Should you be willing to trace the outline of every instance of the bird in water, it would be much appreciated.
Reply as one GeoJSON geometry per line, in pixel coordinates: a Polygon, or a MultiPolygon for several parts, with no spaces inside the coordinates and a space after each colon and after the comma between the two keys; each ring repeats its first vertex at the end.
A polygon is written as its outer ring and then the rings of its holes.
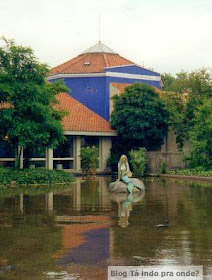
{"type": "Polygon", "coordinates": [[[169,226],[169,221],[168,220],[164,220],[164,222],[165,223],[156,225],[157,228],[168,228],[169,226]]]}

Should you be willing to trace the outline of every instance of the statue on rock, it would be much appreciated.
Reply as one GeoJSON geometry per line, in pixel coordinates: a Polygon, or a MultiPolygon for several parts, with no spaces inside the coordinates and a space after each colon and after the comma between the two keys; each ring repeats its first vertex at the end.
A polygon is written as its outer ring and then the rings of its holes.
{"type": "Polygon", "coordinates": [[[126,156],[124,155],[123,154],[120,158],[118,165],[118,180],[110,184],[109,189],[109,191],[116,192],[128,192],[131,194],[134,192],[144,191],[145,188],[143,182],[136,178],[130,178],[132,177],[132,173],[130,170],[128,160],[126,156]]]}

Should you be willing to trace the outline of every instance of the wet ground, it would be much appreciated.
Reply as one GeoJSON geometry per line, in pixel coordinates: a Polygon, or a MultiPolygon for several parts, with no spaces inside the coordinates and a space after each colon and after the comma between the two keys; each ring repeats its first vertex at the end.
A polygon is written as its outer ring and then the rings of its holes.
{"type": "Polygon", "coordinates": [[[9,280],[25,280],[56,279],[73,280],[77,279],[92,280],[107,280],[107,266],[112,265],[141,265],[145,266],[158,265],[203,265],[205,279],[209,279],[212,272],[212,186],[206,184],[156,179],[148,179],[144,181],[146,189],[145,194],[135,195],[132,202],[125,194],[108,194],[108,186],[112,179],[111,177],[100,177],[83,181],[80,177],[76,183],[56,191],[51,189],[39,191],[24,191],[20,194],[15,190],[0,192],[0,279],[9,280]]]}

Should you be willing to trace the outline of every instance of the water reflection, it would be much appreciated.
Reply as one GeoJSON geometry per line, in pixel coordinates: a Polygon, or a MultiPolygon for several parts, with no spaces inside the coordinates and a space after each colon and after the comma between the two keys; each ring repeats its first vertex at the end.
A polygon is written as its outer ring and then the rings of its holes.
{"type": "Polygon", "coordinates": [[[118,218],[119,216],[118,225],[121,226],[122,228],[126,228],[129,224],[129,219],[131,210],[132,212],[133,206],[134,205],[135,205],[144,198],[144,192],[140,193],[129,194],[123,193],[110,193],[110,199],[118,204],[118,218]]]}
{"type": "Polygon", "coordinates": [[[131,196],[124,194],[116,194],[108,193],[108,186],[112,179],[108,177],[100,177],[96,179],[90,179],[84,182],[80,179],[74,184],[58,191],[50,188],[46,191],[42,189],[38,192],[27,190],[18,193],[0,194],[0,279],[42,279],[107,279],[107,265],[166,265],[170,264],[187,265],[203,265],[205,274],[209,277],[212,258],[211,254],[212,232],[211,208],[212,188],[205,186],[167,180],[154,180],[145,182],[146,190],[145,194],[135,194],[131,196]],[[156,226],[165,220],[169,220],[169,228],[157,228],[156,226]]]}

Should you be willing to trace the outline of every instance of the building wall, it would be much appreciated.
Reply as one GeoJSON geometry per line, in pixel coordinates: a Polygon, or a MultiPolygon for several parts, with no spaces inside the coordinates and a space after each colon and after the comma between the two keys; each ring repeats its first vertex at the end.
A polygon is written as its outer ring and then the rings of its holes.
{"type": "Polygon", "coordinates": [[[148,173],[156,174],[160,172],[162,166],[165,162],[167,170],[173,169],[184,168],[185,168],[185,163],[183,160],[184,154],[180,152],[147,152],[147,169],[148,173]]]}
{"type": "MultiPolygon", "coordinates": [[[[57,164],[62,164],[64,169],[65,168],[67,169],[71,168],[68,166],[73,166],[73,169],[70,170],[74,171],[81,172],[80,154],[81,144],[81,137],[84,137],[82,136],[70,136],[73,137],[73,156],[69,156],[68,154],[65,156],[59,156],[55,157],[55,155],[52,149],[47,149],[46,154],[43,158],[33,158],[30,160],[32,164],[36,166],[34,167],[39,167],[41,163],[43,165],[41,166],[46,166],[46,168],[50,169],[57,168],[57,164]],[[74,164],[70,164],[68,163],[73,163],[74,164]]],[[[109,136],[105,137],[101,136],[99,138],[99,167],[97,171],[104,172],[105,169],[107,169],[107,160],[110,154],[110,150],[112,145],[111,137],[109,136]]],[[[10,158],[9,155],[4,153],[4,157],[0,155],[0,163],[3,162],[10,165],[15,162],[15,158],[10,158]]]]}
{"type": "Polygon", "coordinates": [[[112,98],[116,95],[120,95],[121,93],[121,91],[119,90],[111,84],[110,83],[109,90],[109,94],[110,92],[109,97],[109,114],[111,115],[112,112],[114,108],[114,102],[112,98]]]}
{"type": "Polygon", "coordinates": [[[176,140],[176,135],[172,127],[169,127],[168,133],[164,140],[164,144],[161,147],[161,152],[172,152],[174,153],[179,152],[176,140]]]}
{"type": "MultiPolygon", "coordinates": [[[[74,77],[64,78],[65,83],[70,90],[70,95],[77,100],[102,117],[107,120],[109,120],[110,106],[110,83],[127,83],[132,84],[136,82],[142,83],[159,88],[161,88],[161,82],[152,80],[134,78],[112,77],[107,76],[105,77],[74,77]]],[[[112,73],[128,74],[143,75],[153,77],[151,76],[161,77],[158,73],[133,65],[134,66],[129,66],[109,68],[105,69],[107,73],[112,73]]],[[[51,80],[52,83],[56,80],[51,80]]]]}
{"type": "Polygon", "coordinates": [[[106,72],[115,72],[124,73],[133,74],[142,75],[155,76],[160,77],[160,74],[158,73],[142,67],[140,67],[136,65],[127,65],[129,66],[125,66],[111,67],[105,68],[106,72]]]}
{"type": "Polygon", "coordinates": [[[107,119],[108,104],[105,98],[106,92],[106,88],[105,84],[106,82],[106,78],[104,77],[80,77],[76,78],[75,77],[71,78],[65,78],[64,80],[67,86],[70,90],[70,95],[84,105],[102,117],[106,119],[107,119]]]}
{"type": "Polygon", "coordinates": [[[101,148],[101,169],[103,172],[106,168],[107,170],[107,161],[110,155],[110,150],[112,146],[112,141],[110,137],[102,137],[100,138],[101,148]]]}

